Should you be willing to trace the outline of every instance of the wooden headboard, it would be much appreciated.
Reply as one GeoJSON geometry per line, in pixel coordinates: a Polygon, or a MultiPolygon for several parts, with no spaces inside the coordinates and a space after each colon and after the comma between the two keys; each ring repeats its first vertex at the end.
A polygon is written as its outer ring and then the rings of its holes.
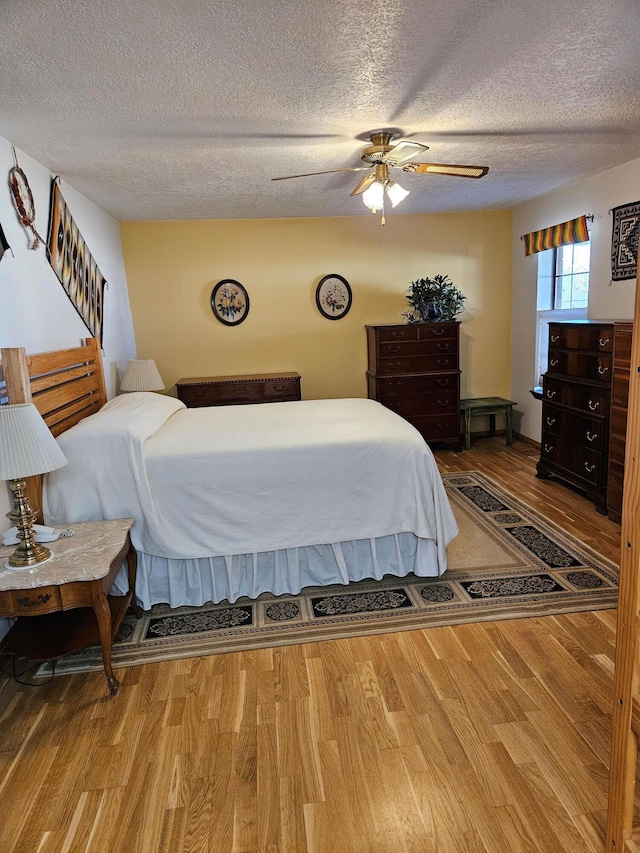
{"type": "MultiPolygon", "coordinates": [[[[0,350],[5,384],[4,395],[10,404],[33,402],[54,435],[59,435],[86,417],[98,411],[107,400],[99,341],[95,338],[87,338],[82,346],[32,355],[27,355],[24,348],[4,348],[0,350]]],[[[42,491],[42,477],[32,477],[27,480],[27,492],[33,509],[41,507],[42,491]]]]}

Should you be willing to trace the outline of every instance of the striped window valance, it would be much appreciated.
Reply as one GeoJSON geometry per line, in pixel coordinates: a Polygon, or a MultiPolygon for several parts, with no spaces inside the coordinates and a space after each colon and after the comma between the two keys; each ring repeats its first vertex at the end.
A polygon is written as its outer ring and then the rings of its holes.
{"type": "Polygon", "coordinates": [[[588,241],[589,237],[587,222],[588,215],[584,215],[569,221],[523,235],[526,256],[552,248],[588,241]]]}

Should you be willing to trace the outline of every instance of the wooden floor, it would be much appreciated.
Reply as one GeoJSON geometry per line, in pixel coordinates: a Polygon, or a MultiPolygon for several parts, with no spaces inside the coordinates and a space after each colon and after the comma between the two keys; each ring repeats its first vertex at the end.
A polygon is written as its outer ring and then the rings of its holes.
{"type": "MultiPolygon", "coordinates": [[[[415,631],[162,663],[118,671],[123,684],[117,697],[109,699],[103,674],[59,677],[46,687],[30,688],[0,678],[0,850],[4,853],[121,853],[208,851],[317,853],[482,852],[582,853],[604,849],[615,621],[613,610],[415,631]]],[[[617,560],[620,528],[596,512],[588,501],[559,483],[534,479],[537,451],[519,442],[508,448],[500,437],[475,440],[471,452],[437,452],[442,471],[481,470],[609,558],[617,560]]]]}

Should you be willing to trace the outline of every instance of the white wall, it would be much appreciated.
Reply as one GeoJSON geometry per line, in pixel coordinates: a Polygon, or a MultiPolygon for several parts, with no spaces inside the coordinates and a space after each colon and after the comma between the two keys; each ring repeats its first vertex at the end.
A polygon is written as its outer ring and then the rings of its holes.
{"type": "Polygon", "coordinates": [[[612,208],[640,200],[640,158],[551,194],[539,198],[515,208],[513,214],[513,261],[511,398],[519,403],[514,409],[514,430],[539,442],[541,435],[541,401],[535,400],[528,391],[537,383],[535,363],[537,255],[526,257],[520,235],[560,223],[584,214],[595,214],[591,229],[591,267],[588,317],[595,320],[628,320],[633,318],[635,280],[611,283],[611,264],[612,208]]]}
{"type": "MultiPolygon", "coordinates": [[[[0,222],[13,253],[6,251],[0,263],[0,347],[24,347],[30,353],[75,346],[91,334],[80,318],[48,263],[42,244],[35,251],[29,250],[29,240],[17,217],[8,186],[8,172],[14,164],[11,144],[0,137],[0,194],[0,222]]],[[[104,300],[103,331],[103,360],[108,397],[115,394],[117,369],[123,370],[129,358],[136,356],[132,321],[120,239],[119,223],[63,181],[60,188],[79,229],[108,284],[104,300]]],[[[35,225],[42,238],[46,241],[52,176],[47,169],[18,150],[18,163],[27,176],[34,199],[36,214],[35,225]]],[[[0,532],[9,528],[9,522],[5,515],[10,509],[9,489],[0,482],[0,532]]],[[[0,636],[6,631],[6,620],[0,620],[0,636]]]]}

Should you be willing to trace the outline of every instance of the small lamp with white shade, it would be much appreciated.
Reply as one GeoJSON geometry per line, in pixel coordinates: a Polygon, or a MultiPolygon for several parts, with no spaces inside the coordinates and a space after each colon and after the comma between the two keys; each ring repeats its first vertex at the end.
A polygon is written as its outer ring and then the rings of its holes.
{"type": "Polygon", "coordinates": [[[18,546],[9,557],[5,567],[14,570],[29,569],[49,560],[53,556],[48,548],[36,542],[33,526],[37,513],[32,509],[26,493],[26,478],[55,470],[66,464],[67,460],[51,432],[33,403],[0,405],[0,480],[9,481],[13,497],[13,509],[6,515],[17,528],[18,546]]]}
{"type": "Polygon", "coordinates": [[[120,384],[120,391],[126,392],[143,391],[163,391],[166,387],[155,363],[154,359],[130,359],[120,384]]]}

